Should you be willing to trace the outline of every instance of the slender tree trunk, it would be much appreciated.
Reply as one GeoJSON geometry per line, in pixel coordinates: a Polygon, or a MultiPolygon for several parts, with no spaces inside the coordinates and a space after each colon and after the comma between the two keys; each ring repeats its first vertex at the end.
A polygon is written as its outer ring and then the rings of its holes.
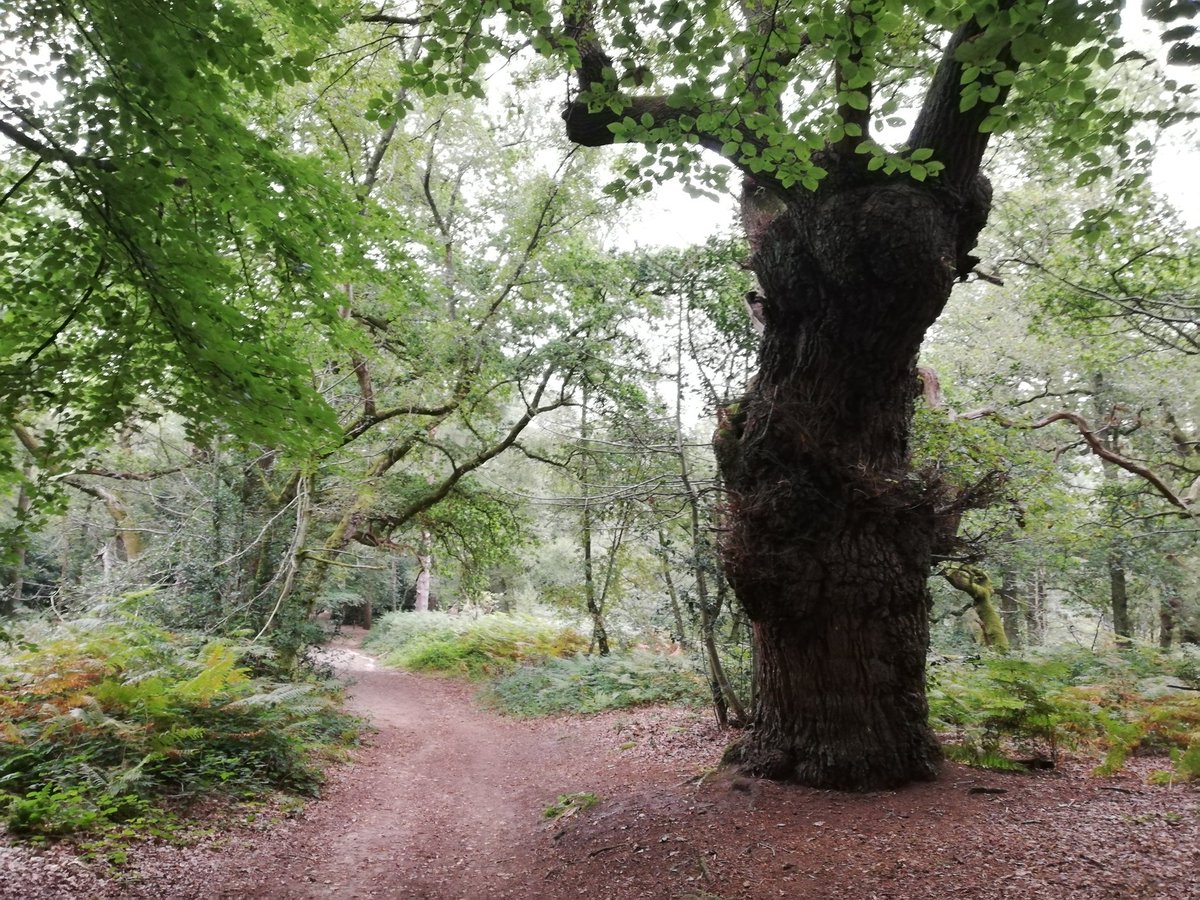
{"type": "Polygon", "coordinates": [[[788,208],[771,226],[752,262],[764,292],[765,328],[758,375],[741,404],[726,410],[714,441],[729,494],[729,528],[723,550],[729,579],[755,627],[757,694],[753,729],[729,754],[747,771],[828,788],[875,790],[935,776],[941,755],[927,721],[925,674],[930,604],[927,582],[934,547],[953,536],[958,518],[940,485],[921,482],[910,466],[909,431],[918,382],[914,365],[924,333],[940,312],[986,217],[990,193],[982,179],[971,183],[961,197],[919,186],[832,173],[816,193],[790,196],[788,208]]]}
{"type": "Polygon", "coordinates": [[[659,557],[662,577],[666,588],[674,626],[673,637],[683,650],[688,648],[688,643],[681,606],[671,569],[670,561],[668,555],[668,546],[663,530],[659,529],[658,534],[660,550],[659,557]]]}
{"type": "MultiPolygon", "coordinates": [[[[17,605],[21,603],[24,592],[25,569],[27,560],[27,546],[23,533],[17,540],[21,541],[15,549],[11,584],[9,591],[0,591],[0,617],[7,617],[12,615],[17,605]]],[[[30,497],[23,483],[18,490],[16,505],[17,518],[20,523],[24,521],[30,509],[30,497]]],[[[25,471],[25,479],[32,478],[33,470],[27,467],[25,471]]]]}
{"type": "Polygon", "coordinates": [[[507,614],[513,612],[513,606],[510,597],[510,586],[508,576],[501,576],[499,580],[499,610],[503,613],[507,614]]]}
{"type": "Polygon", "coordinates": [[[428,612],[430,608],[433,560],[432,551],[432,537],[428,531],[422,531],[419,548],[416,557],[418,572],[414,592],[414,612],[428,612]]]}
{"type": "MultiPolygon", "coordinates": [[[[1110,605],[1116,644],[1123,647],[1131,645],[1133,634],[1129,605],[1128,586],[1124,554],[1114,547],[1106,556],[1106,566],[1110,591],[1110,605]]],[[[1109,412],[1106,394],[1105,380],[1102,373],[1096,372],[1093,377],[1093,400],[1097,421],[1103,422],[1109,412]]],[[[1102,428],[1101,439],[1104,447],[1115,453],[1120,453],[1119,436],[1114,427],[1102,428]]],[[[1102,469],[1106,486],[1110,489],[1116,489],[1120,477],[1118,468],[1106,460],[1102,460],[1102,469]]],[[[1107,503],[1111,514],[1114,501],[1110,499],[1107,503]]]]}
{"type": "Polygon", "coordinates": [[[1183,599],[1177,597],[1174,606],[1176,629],[1178,633],[1178,641],[1180,645],[1200,645],[1200,614],[1194,609],[1190,611],[1184,609],[1183,599]]]}
{"type": "Polygon", "coordinates": [[[1006,568],[1002,575],[1002,583],[997,593],[1000,601],[1000,613],[1004,631],[1010,648],[1021,648],[1021,632],[1020,628],[1022,603],[1022,583],[1010,566],[1006,568]]]}
{"type": "Polygon", "coordinates": [[[1107,557],[1107,564],[1114,632],[1117,645],[1126,647],[1132,644],[1133,631],[1130,616],[1127,578],[1123,557],[1115,552],[1107,557]]]}
{"type": "Polygon", "coordinates": [[[707,566],[714,555],[711,542],[707,540],[702,526],[700,497],[694,485],[685,446],[682,420],[683,372],[682,359],[683,351],[684,307],[680,301],[676,351],[677,361],[676,384],[675,425],[676,452],[681,482],[688,505],[692,548],[692,560],[700,621],[701,640],[704,647],[718,719],[723,728],[728,724],[727,712],[732,712],[739,726],[745,725],[749,718],[743,705],[727,676],[716,645],[715,628],[721,605],[713,606],[708,586],[707,566]]]}
{"type": "Polygon", "coordinates": [[[593,625],[592,644],[602,657],[609,655],[610,649],[601,606],[597,599],[594,568],[592,507],[590,497],[590,470],[587,444],[590,439],[588,412],[589,397],[585,386],[582,396],[580,431],[582,451],[580,458],[580,480],[582,495],[581,522],[581,546],[583,558],[584,593],[585,605],[593,625]]]}
{"type": "Polygon", "coordinates": [[[1044,643],[1046,624],[1046,589],[1045,572],[1039,567],[1033,573],[1030,580],[1030,589],[1027,595],[1027,602],[1024,609],[1028,644],[1032,646],[1039,646],[1044,643]]]}
{"type": "Polygon", "coordinates": [[[1167,649],[1171,646],[1176,624],[1176,609],[1179,602],[1178,597],[1165,593],[1160,600],[1159,611],[1159,626],[1158,643],[1161,649],[1167,649]]]}

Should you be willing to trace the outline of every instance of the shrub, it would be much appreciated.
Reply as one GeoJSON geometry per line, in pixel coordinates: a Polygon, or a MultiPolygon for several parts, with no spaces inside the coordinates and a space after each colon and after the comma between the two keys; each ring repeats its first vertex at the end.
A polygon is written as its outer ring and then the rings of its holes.
{"type": "Polygon", "coordinates": [[[519,716],[535,716],[566,712],[589,713],[644,704],[681,702],[701,704],[710,699],[704,680],[685,663],[670,657],[644,652],[605,656],[579,656],[552,660],[539,665],[525,666],[492,683],[485,696],[489,701],[505,712],[519,716]]]}
{"type": "Polygon", "coordinates": [[[407,669],[451,673],[476,679],[509,671],[522,663],[540,661],[575,653],[586,647],[587,641],[574,629],[534,617],[492,614],[473,619],[442,614],[401,612],[384,615],[366,646],[381,655],[385,663],[407,669]]]}
{"type": "Polygon", "coordinates": [[[1200,695],[1180,688],[1192,661],[1188,655],[1140,649],[1098,654],[1076,650],[1023,657],[994,657],[935,661],[930,668],[930,716],[935,729],[953,734],[953,742],[945,746],[948,756],[968,763],[1003,768],[1022,768],[1015,756],[1026,755],[1054,760],[1060,747],[1084,745],[1104,755],[1097,774],[1111,774],[1120,770],[1133,752],[1169,754],[1175,765],[1170,777],[1184,780],[1200,776],[1200,695]]]}
{"type": "Polygon", "coordinates": [[[313,794],[322,780],[315,756],[354,739],[357,722],[340,711],[329,688],[313,683],[281,683],[252,678],[240,664],[238,645],[171,634],[149,625],[123,621],[56,628],[39,646],[0,657],[0,812],[14,832],[46,835],[101,829],[116,822],[143,819],[167,797],[185,799],[214,791],[246,797],[279,788],[313,794]]]}

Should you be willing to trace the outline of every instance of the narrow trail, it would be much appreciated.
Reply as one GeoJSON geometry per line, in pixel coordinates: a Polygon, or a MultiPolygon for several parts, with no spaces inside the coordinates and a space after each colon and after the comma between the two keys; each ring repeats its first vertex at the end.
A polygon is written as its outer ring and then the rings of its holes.
{"type": "Polygon", "coordinates": [[[272,835],[256,850],[254,864],[229,880],[214,896],[314,898],[386,897],[429,898],[546,896],[540,891],[530,894],[530,853],[551,843],[541,812],[561,794],[587,791],[609,760],[597,759],[595,742],[572,722],[525,723],[504,719],[475,705],[472,687],[457,681],[380,668],[374,659],[354,649],[339,648],[328,655],[329,662],[350,677],[349,709],[369,720],[376,730],[353,766],[337,772],[326,800],[313,804],[296,826],[272,835]]]}

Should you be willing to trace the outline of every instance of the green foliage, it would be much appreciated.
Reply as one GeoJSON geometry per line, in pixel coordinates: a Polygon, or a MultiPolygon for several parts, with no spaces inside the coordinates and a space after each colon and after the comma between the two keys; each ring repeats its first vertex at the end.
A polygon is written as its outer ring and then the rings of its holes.
{"type": "Polygon", "coordinates": [[[543,816],[547,819],[558,819],[568,817],[591,808],[600,802],[600,798],[593,793],[560,794],[554,803],[550,804],[543,809],[543,816]]]}
{"type": "Polygon", "coordinates": [[[699,705],[712,700],[704,680],[687,663],[674,658],[648,652],[634,652],[604,656],[579,656],[550,660],[542,664],[523,667],[495,681],[486,692],[487,699],[508,714],[527,717],[564,713],[592,713],[604,710],[656,703],[687,703],[699,705]]]}
{"type": "Polygon", "coordinates": [[[49,632],[38,647],[0,657],[0,808],[14,832],[44,836],[102,829],[118,822],[154,823],[166,799],[190,798],[215,791],[246,797],[277,789],[313,794],[322,780],[313,755],[351,741],[357,732],[353,720],[339,711],[329,690],[314,683],[279,683],[252,678],[240,664],[238,647],[224,642],[201,643],[142,624],[127,621],[59,627],[49,632]]]}
{"type": "Polygon", "coordinates": [[[472,618],[428,612],[397,612],[383,616],[365,646],[382,655],[387,664],[415,670],[441,672],[478,678],[511,670],[521,663],[546,660],[575,653],[586,647],[586,639],[572,628],[529,616],[517,616],[498,613],[472,618]]]}
{"type": "Polygon", "coordinates": [[[42,426],[46,465],[72,458],[132,413],[176,409],[204,436],[231,426],[242,438],[302,449],[337,429],[336,417],[312,388],[311,368],[303,353],[314,325],[327,334],[339,328],[334,286],[361,229],[353,194],[327,177],[318,162],[295,155],[286,138],[270,133],[260,118],[279,83],[304,78],[314,52],[302,44],[328,34],[338,20],[311,2],[249,4],[208,0],[183,4],[45,2],[33,0],[16,16],[5,14],[6,40],[0,51],[0,98],[8,112],[0,174],[5,201],[0,208],[0,298],[0,325],[0,417],[42,426]]]}
{"type": "Polygon", "coordinates": [[[1047,690],[1047,685],[1058,680],[1055,676],[1060,667],[1041,667],[1026,659],[1011,658],[982,658],[967,664],[946,664],[932,668],[929,695],[931,721],[937,730],[953,732],[956,741],[946,746],[946,752],[952,758],[972,764],[998,768],[1023,768],[1005,752],[1012,743],[1023,753],[1043,754],[1053,761],[1066,734],[1065,724],[1086,719],[1078,705],[1064,703],[1060,697],[1047,690]]]}
{"type": "Polygon", "coordinates": [[[381,94],[370,113],[379,118],[411,107],[414,97],[460,92],[482,96],[489,59],[512,57],[527,45],[561,71],[576,71],[582,77],[573,101],[579,114],[593,116],[615,141],[641,145],[609,192],[618,197],[644,193],[657,182],[680,176],[699,194],[721,189],[726,167],[695,168],[706,146],[760,181],[772,179],[783,189],[815,189],[827,174],[822,149],[847,142],[866,158],[867,169],[919,181],[938,176],[945,166],[935,147],[885,144],[884,128],[902,128],[950,33],[973,19],[979,33],[957,46],[950,75],[959,113],[984,133],[1034,130],[1048,134],[1057,154],[1073,161],[1080,177],[1095,179],[1147,156],[1129,137],[1146,118],[1164,125],[1176,120],[1189,87],[1164,78],[1154,102],[1135,103],[1117,86],[1123,74],[1150,64],[1145,54],[1128,50],[1119,32],[1121,5],[1111,2],[987,2],[906,4],[897,0],[866,0],[848,8],[834,4],[758,5],[735,12],[718,0],[655,4],[619,0],[588,8],[585,26],[545,1],[497,5],[477,0],[430,12],[419,56],[410,60],[398,79],[404,89],[381,94]],[[661,98],[658,104],[637,103],[646,96],[661,98]]]}
{"type": "Polygon", "coordinates": [[[1096,774],[1112,774],[1120,770],[1134,751],[1170,755],[1175,765],[1174,778],[1195,778],[1200,734],[1200,698],[1184,683],[1193,661],[1188,654],[1169,654],[1148,650],[1129,650],[1105,655],[1078,650],[1039,656],[942,660],[931,666],[929,695],[931,722],[936,729],[954,736],[946,748],[948,756],[970,764],[1001,768],[1024,768],[1022,757],[1054,761],[1061,746],[1083,746],[1104,754],[1096,774]]]}

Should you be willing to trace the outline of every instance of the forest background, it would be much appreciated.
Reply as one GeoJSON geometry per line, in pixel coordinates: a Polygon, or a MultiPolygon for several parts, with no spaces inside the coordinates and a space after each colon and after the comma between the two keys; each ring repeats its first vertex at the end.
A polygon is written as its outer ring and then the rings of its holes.
{"type": "MultiPolygon", "coordinates": [[[[30,767],[29,746],[50,747],[56,721],[33,701],[63,695],[54,715],[71,715],[74,691],[181,653],[173,697],[280,710],[247,698],[288,697],[306,654],[337,622],[418,631],[401,612],[449,611],[459,624],[428,618],[460,637],[481,616],[514,647],[547,642],[520,662],[578,652],[623,660],[619,678],[643,688],[664,670],[692,678],[723,724],[747,725],[756,706],[751,624],[722,572],[727,490],[711,448],[758,369],[750,253],[736,225],[686,248],[640,245],[623,236],[635,207],[655,220],[653,187],[675,170],[641,148],[610,151],[571,144],[557,114],[563,82],[538,41],[517,33],[505,54],[463,43],[454,65],[444,39],[459,23],[437,5],[410,16],[305,4],[193,4],[151,15],[138,3],[117,0],[66,15],[52,2],[3,13],[0,270],[0,633],[12,671],[62,672],[62,660],[145,654],[63,687],[7,675],[9,820],[37,829],[48,797],[81,774],[57,756],[58,775],[30,767]]],[[[912,466],[988,501],[965,510],[954,551],[936,556],[930,576],[933,671],[954,672],[932,694],[943,727],[963,728],[967,758],[1007,760],[993,732],[1006,714],[1021,737],[1044,737],[1081,713],[1059,694],[1102,668],[1121,696],[1090,703],[1107,745],[1126,755],[1148,735],[1163,696],[1178,724],[1163,743],[1182,776],[1200,769],[1195,713],[1168,686],[1195,682],[1200,631],[1200,565],[1195,512],[1200,495],[1200,283],[1195,230],[1146,177],[1162,134],[1192,120],[1190,85],[1143,53],[1101,65],[1085,88],[1114,108],[1142,110],[1067,173],[1053,139],[1016,125],[994,138],[997,196],[977,257],[922,350],[912,466]],[[971,709],[953,712],[937,699],[970,693],[971,709]]],[[[180,780],[167,748],[146,746],[141,768],[104,787],[111,797],[140,797],[140,779],[180,780]]],[[[741,183],[726,167],[690,169],[690,191],[734,194],[741,183]]],[[[323,742],[347,726],[326,706],[296,747],[323,742]]],[[[877,109],[876,131],[898,128],[907,113],[900,97],[877,109]]],[[[923,182],[927,170],[914,155],[900,170],[923,182]]],[[[102,820],[131,814],[79,800],[102,820]]],[[[502,651],[487,652],[484,667],[511,668],[502,651]]]]}

